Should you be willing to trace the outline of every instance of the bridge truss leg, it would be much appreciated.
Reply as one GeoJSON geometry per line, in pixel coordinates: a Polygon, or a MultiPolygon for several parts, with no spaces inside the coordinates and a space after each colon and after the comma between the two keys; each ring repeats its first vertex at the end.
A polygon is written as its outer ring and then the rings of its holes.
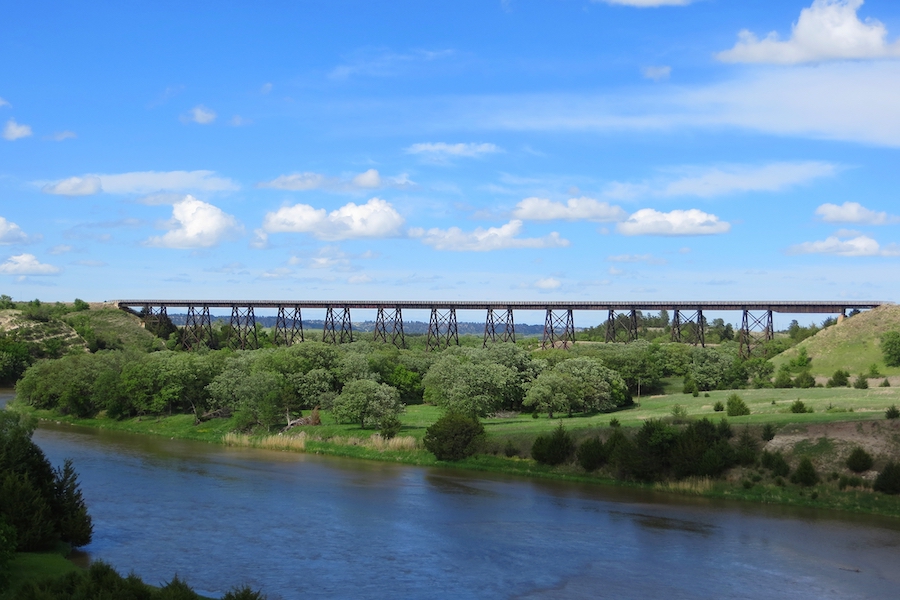
{"type": "Polygon", "coordinates": [[[203,305],[198,315],[197,307],[193,305],[189,305],[182,337],[182,346],[184,350],[195,350],[200,348],[204,344],[209,345],[213,339],[212,323],[208,305],[203,305]]]}
{"type": "Polygon", "coordinates": [[[606,325],[606,342],[616,342],[623,341],[628,342],[637,340],[639,331],[638,326],[639,318],[637,309],[631,309],[626,315],[622,314],[617,315],[615,310],[610,309],[608,312],[608,317],[606,325]]]}
{"type": "Polygon", "coordinates": [[[501,310],[497,310],[493,308],[488,309],[485,325],[483,347],[487,347],[489,343],[498,341],[515,343],[515,332],[513,310],[510,306],[501,310]]]}
{"type": "Polygon", "coordinates": [[[452,308],[442,311],[435,307],[432,307],[425,349],[429,351],[448,347],[452,344],[459,345],[458,332],[458,326],[456,313],[456,309],[452,308]]]}
{"type": "Polygon", "coordinates": [[[401,309],[398,307],[393,308],[393,313],[390,317],[386,316],[384,307],[379,306],[376,318],[375,325],[374,340],[393,344],[396,348],[406,348],[401,309]],[[390,322],[390,327],[387,326],[390,322]]]}
{"type": "Polygon", "coordinates": [[[701,308],[693,313],[688,313],[687,319],[681,316],[685,313],[677,308],[674,311],[674,315],[671,332],[673,342],[684,342],[705,347],[705,322],[701,308]]]}
{"type": "Polygon", "coordinates": [[[334,314],[334,308],[330,306],[327,308],[323,332],[323,342],[335,344],[339,343],[353,342],[352,326],[349,307],[341,307],[340,329],[338,330],[334,314]]]}
{"type": "Polygon", "coordinates": [[[290,346],[297,342],[303,342],[304,338],[301,311],[300,306],[296,305],[290,308],[280,305],[277,314],[274,335],[276,345],[290,346]]]}
{"type": "Polygon", "coordinates": [[[252,306],[244,308],[237,305],[232,305],[232,312],[230,322],[229,343],[232,347],[243,350],[250,349],[257,349],[259,346],[254,309],[252,306]]]}
{"type": "Polygon", "coordinates": [[[553,308],[548,308],[546,312],[545,324],[542,342],[542,348],[551,348],[558,347],[567,349],[573,345],[575,341],[575,335],[573,313],[573,309],[566,309],[563,314],[558,314],[563,311],[554,312],[553,308]]]}
{"type": "Polygon", "coordinates": [[[741,329],[739,334],[740,340],[740,355],[742,359],[748,359],[752,357],[754,351],[761,347],[767,342],[774,339],[774,331],[772,314],[772,310],[765,311],[761,314],[755,314],[744,308],[741,329]]]}

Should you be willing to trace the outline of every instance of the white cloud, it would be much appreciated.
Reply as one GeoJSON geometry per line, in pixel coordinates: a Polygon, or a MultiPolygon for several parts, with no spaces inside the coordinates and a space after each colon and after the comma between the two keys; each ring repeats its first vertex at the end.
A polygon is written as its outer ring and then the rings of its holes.
{"type": "Polygon", "coordinates": [[[63,141],[67,139],[73,139],[77,138],[77,134],[72,131],[66,130],[64,131],[56,132],[49,138],[55,141],[63,141]]]}
{"type": "Polygon", "coordinates": [[[217,113],[214,111],[202,105],[198,105],[190,110],[187,115],[183,117],[183,121],[191,121],[200,124],[211,124],[217,117],[217,113]]]}
{"type": "Polygon", "coordinates": [[[385,187],[394,187],[401,188],[415,185],[405,173],[394,177],[382,177],[376,169],[370,169],[362,173],[346,178],[329,177],[322,174],[311,172],[295,173],[288,175],[282,175],[270,181],[258,183],[256,187],[295,191],[306,191],[316,189],[322,189],[327,191],[344,192],[370,190],[385,187]]]}
{"type": "Polygon", "coordinates": [[[15,119],[10,118],[6,123],[3,134],[4,140],[13,141],[22,138],[32,136],[32,130],[30,126],[16,123],[15,119]]]}
{"type": "Polygon", "coordinates": [[[642,8],[658,7],[663,6],[685,6],[693,2],[695,0],[591,0],[594,2],[602,2],[606,4],[628,6],[642,8]]]}
{"type": "Polygon", "coordinates": [[[882,23],[874,19],[859,20],[857,12],[864,0],[814,0],[811,6],[803,9],[797,22],[793,24],[791,38],[782,42],[777,32],[771,32],[761,41],[749,30],[742,30],[734,47],[715,55],[720,61],[729,62],[782,64],[793,64],[831,60],[884,58],[900,56],[900,42],[886,43],[887,30],[882,23]]]}
{"type": "Polygon", "coordinates": [[[837,234],[821,241],[807,242],[793,246],[787,251],[791,254],[826,254],[851,257],[872,256],[900,256],[900,246],[894,243],[882,248],[876,240],[865,235],[861,235],[847,239],[842,239],[843,235],[851,232],[838,232],[837,234]]]}
{"type": "Polygon", "coordinates": [[[530,197],[519,202],[513,212],[515,218],[525,220],[586,220],[598,222],[614,222],[624,220],[628,214],[620,207],[585,197],[569,199],[565,204],[542,198],[530,197]]]}
{"type": "Polygon", "coordinates": [[[561,282],[557,279],[552,277],[540,279],[535,282],[534,286],[539,289],[546,290],[550,290],[557,289],[561,286],[561,282]]]}
{"type": "Polygon", "coordinates": [[[408,154],[420,155],[429,160],[441,162],[446,160],[451,157],[476,157],[487,154],[502,152],[500,148],[494,144],[490,143],[461,143],[451,144],[443,142],[427,142],[423,143],[417,143],[412,145],[405,150],[408,154]]]}
{"type": "Polygon", "coordinates": [[[822,221],[833,223],[852,223],[872,225],[880,225],[900,222],[900,217],[889,215],[885,212],[877,212],[866,208],[856,202],[846,202],[841,205],[837,205],[829,203],[823,204],[816,209],[815,214],[821,217],[822,221]]]}
{"type": "Polygon", "coordinates": [[[64,254],[72,251],[73,247],[70,245],[61,245],[63,244],[52,247],[49,252],[54,255],[64,254]]]}
{"type": "Polygon", "coordinates": [[[451,56],[454,52],[450,50],[430,51],[424,50],[415,51],[407,54],[401,54],[374,49],[363,49],[350,58],[348,62],[333,69],[329,75],[330,80],[345,80],[353,76],[388,77],[397,75],[419,64],[426,63],[451,56]]]}
{"type": "Polygon", "coordinates": [[[239,115],[234,115],[229,121],[229,125],[236,127],[246,126],[252,124],[252,120],[242,117],[239,115]]]}
{"type": "Polygon", "coordinates": [[[560,237],[557,232],[553,232],[549,235],[542,238],[517,238],[522,228],[522,220],[513,220],[508,223],[499,227],[483,228],[478,228],[468,234],[455,226],[445,230],[434,228],[426,230],[421,228],[410,229],[409,233],[411,237],[421,238],[422,242],[433,247],[438,250],[461,251],[488,251],[505,249],[532,248],[548,248],[569,246],[569,241],[560,237]]]}
{"type": "Polygon", "coordinates": [[[272,91],[273,87],[273,83],[265,83],[260,89],[260,93],[264,95],[268,94],[272,91]]]}
{"type": "Polygon", "coordinates": [[[20,227],[16,223],[6,220],[4,217],[0,216],[0,245],[5,245],[23,243],[28,242],[28,237],[20,227]]]}
{"type": "Polygon", "coordinates": [[[670,66],[650,66],[642,68],[642,73],[645,78],[655,81],[660,81],[669,79],[672,70],[670,66]]]}
{"type": "Polygon", "coordinates": [[[399,236],[404,220],[391,204],[378,198],[373,198],[361,206],[351,202],[330,213],[305,204],[281,207],[278,211],[267,213],[264,219],[263,230],[268,233],[284,232],[309,233],[320,239],[329,240],[338,240],[360,238],[381,238],[399,236]]]}
{"type": "Polygon", "coordinates": [[[41,188],[42,192],[50,194],[70,196],[75,196],[92,195],[102,191],[102,184],[100,178],[96,176],[87,176],[83,177],[73,177],[53,183],[47,184],[41,188]]]}
{"type": "Polygon", "coordinates": [[[162,236],[152,237],[146,241],[146,245],[161,247],[181,249],[213,247],[223,240],[235,238],[243,232],[243,228],[234,216],[227,214],[217,207],[188,195],[184,199],[173,206],[172,218],[165,226],[171,230],[162,236]]]}
{"type": "Polygon", "coordinates": [[[348,278],[347,281],[350,284],[363,284],[372,282],[373,278],[368,275],[362,274],[360,275],[355,275],[348,278]]]}
{"type": "Polygon", "coordinates": [[[651,254],[643,254],[639,255],[631,254],[623,254],[621,255],[613,255],[607,257],[607,261],[618,263],[633,263],[644,262],[650,264],[665,264],[666,260],[655,257],[651,254]]]}
{"type": "Polygon", "coordinates": [[[215,172],[206,170],[197,171],[143,172],[133,172],[118,174],[92,174],[49,183],[42,187],[43,192],[52,194],[69,195],[87,195],[102,192],[117,194],[150,194],[160,191],[178,192],[195,191],[233,191],[239,189],[238,185],[228,178],[215,176],[215,172]]]}
{"type": "Polygon", "coordinates": [[[654,194],[666,197],[687,196],[711,197],[734,193],[760,191],[778,191],[791,186],[811,181],[815,179],[834,175],[839,170],[835,164],[813,161],[805,162],[781,162],[760,166],[736,165],[710,169],[696,175],[683,177],[667,183],[660,189],[654,194]]]}
{"type": "Polygon", "coordinates": [[[697,209],[681,210],[676,210],[666,213],[660,212],[653,209],[641,209],[633,214],[625,221],[617,225],[618,231],[624,235],[659,235],[666,236],[722,234],[730,231],[730,223],[721,221],[715,215],[703,212],[697,209]]]}
{"type": "Polygon", "coordinates": [[[0,274],[25,276],[30,275],[52,275],[60,272],[59,268],[52,265],[40,263],[34,255],[30,254],[22,254],[9,257],[6,262],[0,265],[0,274]]]}
{"type": "Polygon", "coordinates": [[[0,98],[0,108],[5,107],[11,107],[11,104],[7,101],[1,97],[0,98]]]}

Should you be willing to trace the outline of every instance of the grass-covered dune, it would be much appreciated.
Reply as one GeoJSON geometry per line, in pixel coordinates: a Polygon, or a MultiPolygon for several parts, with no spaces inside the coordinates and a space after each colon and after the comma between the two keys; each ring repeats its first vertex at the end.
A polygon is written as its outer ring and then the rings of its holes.
{"type": "Polygon", "coordinates": [[[881,335],[889,331],[900,331],[900,305],[883,305],[877,308],[855,315],[821,331],[775,357],[771,361],[776,369],[796,358],[801,349],[805,349],[811,359],[810,370],[812,374],[821,377],[830,377],[837,369],[844,369],[853,374],[867,373],[872,365],[876,365],[881,373],[887,376],[900,376],[900,367],[886,367],[880,344],[881,335]]]}

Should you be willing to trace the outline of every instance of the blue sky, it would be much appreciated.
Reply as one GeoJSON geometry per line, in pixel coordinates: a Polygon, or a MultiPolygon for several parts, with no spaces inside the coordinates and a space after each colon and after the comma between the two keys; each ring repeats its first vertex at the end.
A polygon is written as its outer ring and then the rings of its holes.
{"type": "Polygon", "coordinates": [[[897,300],[900,248],[900,4],[886,0],[729,1],[725,0],[532,0],[374,3],[337,0],[329,2],[207,3],[6,3],[0,12],[0,288],[15,298],[55,300],[133,298],[644,300],[845,299],[897,300]]]}

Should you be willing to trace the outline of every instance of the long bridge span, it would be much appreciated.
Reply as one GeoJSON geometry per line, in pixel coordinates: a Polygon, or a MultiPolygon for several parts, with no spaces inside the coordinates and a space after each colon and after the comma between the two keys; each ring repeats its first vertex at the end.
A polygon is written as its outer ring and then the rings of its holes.
{"type": "Polygon", "coordinates": [[[641,312],[671,311],[671,340],[705,345],[705,312],[739,312],[742,317],[738,333],[741,356],[749,357],[754,348],[774,338],[773,313],[846,315],[848,310],[872,309],[891,302],[879,301],[601,301],[362,301],[198,300],[134,299],[111,301],[120,308],[138,314],[148,323],[167,319],[169,308],[186,309],[186,320],[181,341],[185,349],[194,349],[213,338],[211,309],[227,309],[231,310],[230,329],[237,347],[247,349],[258,347],[255,311],[261,309],[277,310],[274,338],[277,344],[288,346],[306,339],[301,316],[304,309],[326,310],[321,339],[326,342],[340,343],[353,341],[351,309],[376,310],[374,340],[405,348],[402,310],[430,311],[426,345],[429,350],[458,344],[457,310],[485,310],[484,344],[515,341],[514,311],[540,311],[545,313],[542,346],[568,348],[575,341],[574,311],[597,311],[606,314],[606,342],[637,340],[641,312]]]}

